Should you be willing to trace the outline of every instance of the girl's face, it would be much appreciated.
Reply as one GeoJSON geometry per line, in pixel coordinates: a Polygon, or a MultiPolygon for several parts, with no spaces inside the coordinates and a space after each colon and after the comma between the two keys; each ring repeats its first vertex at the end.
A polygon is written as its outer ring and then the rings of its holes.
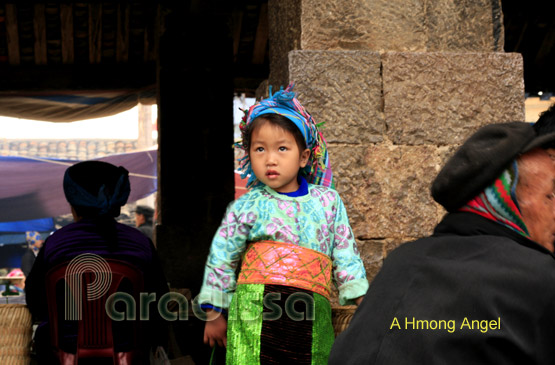
{"type": "Polygon", "coordinates": [[[295,192],[299,187],[297,177],[299,170],[306,166],[310,154],[310,150],[300,151],[293,134],[269,122],[265,122],[254,129],[251,134],[249,153],[252,169],[258,180],[280,193],[295,192]]]}

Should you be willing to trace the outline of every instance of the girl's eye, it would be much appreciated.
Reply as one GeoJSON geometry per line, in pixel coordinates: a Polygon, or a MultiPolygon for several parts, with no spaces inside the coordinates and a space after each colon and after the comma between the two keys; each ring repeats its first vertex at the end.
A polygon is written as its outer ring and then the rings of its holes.
{"type": "Polygon", "coordinates": [[[287,149],[287,147],[281,146],[280,148],[279,146],[279,151],[286,151],[287,149]]]}
{"type": "Polygon", "coordinates": [[[258,147],[254,150],[257,152],[263,152],[264,150],[264,148],[262,147],[258,147]]]}

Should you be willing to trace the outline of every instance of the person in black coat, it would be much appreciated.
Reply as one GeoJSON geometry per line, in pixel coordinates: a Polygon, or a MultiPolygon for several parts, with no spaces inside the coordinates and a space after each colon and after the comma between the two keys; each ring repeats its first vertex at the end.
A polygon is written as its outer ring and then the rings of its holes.
{"type": "Polygon", "coordinates": [[[36,257],[42,246],[44,241],[41,236],[39,232],[35,231],[26,231],[26,241],[28,245],[27,249],[22,257],[21,265],[21,269],[26,278],[28,276],[33,266],[36,257]]]}
{"type": "Polygon", "coordinates": [[[448,211],[431,236],[401,245],[388,256],[347,329],[337,337],[331,352],[329,364],[555,364],[555,264],[554,248],[555,234],[555,133],[540,134],[528,123],[514,122],[483,126],[463,144],[445,165],[432,184],[432,197],[448,211]]]}
{"type": "Polygon", "coordinates": [[[144,205],[138,205],[135,210],[135,220],[137,229],[141,231],[144,234],[151,239],[153,239],[153,223],[154,209],[144,205]]]}

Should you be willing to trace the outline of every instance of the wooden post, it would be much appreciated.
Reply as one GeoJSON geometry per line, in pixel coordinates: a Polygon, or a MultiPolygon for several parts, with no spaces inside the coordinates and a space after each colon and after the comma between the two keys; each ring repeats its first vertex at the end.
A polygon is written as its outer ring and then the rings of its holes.
{"type": "Polygon", "coordinates": [[[159,159],[158,172],[159,224],[156,228],[157,247],[170,285],[175,288],[189,288],[194,296],[200,291],[205,262],[212,239],[228,204],[234,198],[233,145],[233,75],[232,71],[233,47],[230,31],[227,27],[232,12],[228,3],[212,0],[194,2],[196,6],[186,6],[184,2],[169,2],[161,12],[164,16],[159,46],[158,69],[158,103],[159,159]]]}
{"type": "Polygon", "coordinates": [[[139,102],[138,109],[138,130],[139,134],[138,139],[138,149],[145,149],[150,147],[153,145],[152,134],[152,105],[140,104],[139,102]]]}

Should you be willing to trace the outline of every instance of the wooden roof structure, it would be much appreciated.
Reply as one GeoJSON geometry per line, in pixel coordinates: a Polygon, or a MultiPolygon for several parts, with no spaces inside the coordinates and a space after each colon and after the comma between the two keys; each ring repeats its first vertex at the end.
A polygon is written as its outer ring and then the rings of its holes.
{"type": "MultiPolygon", "coordinates": [[[[159,1],[54,1],[50,2],[22,1],[0,3],[0,92],[55,90],[136,89],[156,85],[157,42],[159,33],[164,31],[163,14],[166,9],[159,1]]],[[[230,15],[230,35],[233,39],[234,67],[234,83],[237,91],[252,93],[269,74],[267,1],[231,1],[228,11],[230,15]]]]}
{"type": "MultiPolygon", "coordinates": [[[[164,31],[163,15],[166,10],[162,1],[135,0],[119,1],[7,1],[0,4],[0,92],[77,89],[135,89],[156,84],[157,34],[164,31]]],[[[541,90],[554,92],[555,87],[555,74],[552,67],[555,62],[555,21],[547,7],[549,2],[523,2],[511,0],[502,0],[505,31],[505,51],[522,53],[524,58],[526,91],[533,93],[541,90]]],[[[221,3],[224,11],[229,14],[229,35],[233,40],[233,78],[235,91],[252,95],[260,83],[269,76],[268,35],[268,0],[235,0],[221,3]]],[[[189,0],[190,7],[199,6],[201,0],[189,0]]]]}

